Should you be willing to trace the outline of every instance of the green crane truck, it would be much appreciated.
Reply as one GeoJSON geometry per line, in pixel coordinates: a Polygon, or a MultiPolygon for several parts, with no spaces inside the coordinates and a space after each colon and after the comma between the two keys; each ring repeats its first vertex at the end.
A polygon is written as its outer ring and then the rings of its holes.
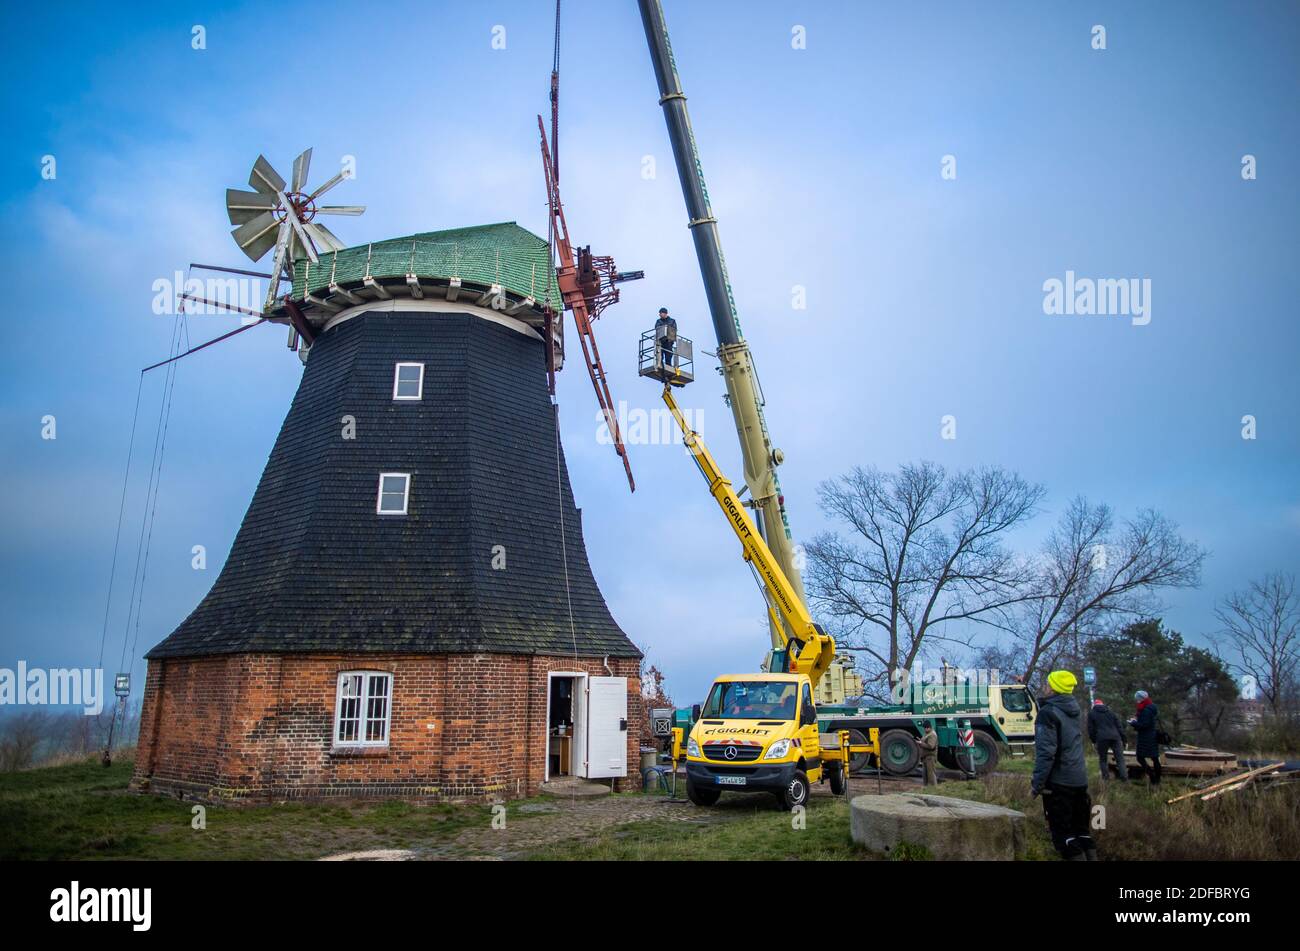
{"type": "MultiPolygon", "coordinates": [[[[823,705],[818,708],[819,728],[828,734],[847,729],[854,744],[864,743],[871,727],[880,729],[881,768],[894,775],[911,774],[920,760],[919,742],[925,721],[931,721],[939,737],[939,763],[949,768],[963,768],[964,750],[959,734],[961,721],[969,721],[975,738],[971,758],[975,772],[980,775],[995,769],[1004,746],[1014,755],[1022,755],[1033,744],[1036,703],[1029,690],[1021,684],[958,683],[908,683],[898,691],[900,703],[885,705],[823,705]]],[[[863,754],[850,761],[851,772],[874,766],[869,755],[863,754]]]]}

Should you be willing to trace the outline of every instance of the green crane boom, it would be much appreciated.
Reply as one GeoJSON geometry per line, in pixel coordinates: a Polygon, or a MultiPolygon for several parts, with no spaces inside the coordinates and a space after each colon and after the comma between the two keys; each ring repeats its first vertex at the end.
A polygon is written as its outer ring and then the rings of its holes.
{"type": "MultiPolygon", "coordinates": [[[[762,393],[751,353],[742,332],[702,169],[661,6],[659,0],[638,0],[673,152],[718,345],[718,356],[742,452],[745,480],[761,534],[801,603],[806,601],[793,540],[776,469],[784,457],[773,445],[764,416],[762,393]]],[[[798,631],[780,631],[780,624],[772,619],[771,642],[775,650],[798,631]]]]}

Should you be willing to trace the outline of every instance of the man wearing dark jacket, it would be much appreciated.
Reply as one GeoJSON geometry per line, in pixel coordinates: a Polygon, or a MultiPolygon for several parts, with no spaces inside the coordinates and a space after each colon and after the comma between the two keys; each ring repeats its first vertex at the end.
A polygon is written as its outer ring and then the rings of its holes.
{"type": "Polygon", "coordinates": [[[667,308],[660,308],[654,330],[659,355],[664,368],[671,369],[674,363],[674,351],[677,334],[677,325],[675,320],[670,316],[667,308]]]}
{"type": "Polygon", "coordinates": [[[1094,699],[1088,719],[1088,732],[1089,738],[1096,748],[1099,760],[1100,776],[1103,783],[1109,779],[1108,753],[1113,752],[1116,770],[1120,779],[1126,781],[1127,775],[1123,738],[1124,728],[1118,717],[1106,707],[1102,699],[1094,699]]]}
{"type": "Polygon", "coordinates": [[[1136,731],[1135,753],[1138,764],[1150,778],[1151,785],[1159,785],[1161,774],[1159,743],[1157,739],[1158,725],[1158,709],[1145,690],[1138,690],[1134,696],[1137,703],[1136,716],[1128,722],[1136,731]]]}
{"type": "Polygon", "coordinates": [[[1095,861],[1097,857],[1096,845],[1090,834],[1091,800],[1088,791],[1083,741],[1082,712],[1072,693],[1078,680],[1070,671],[1059,670],[1048,675],[1046,692],[1039,699],[1039,709],[1035,726],[1035,762],[1031,782],[1031,796],[1042,796],[1045,815],[1054,846],[1064,859],[1075,861],[1095,861]]]}

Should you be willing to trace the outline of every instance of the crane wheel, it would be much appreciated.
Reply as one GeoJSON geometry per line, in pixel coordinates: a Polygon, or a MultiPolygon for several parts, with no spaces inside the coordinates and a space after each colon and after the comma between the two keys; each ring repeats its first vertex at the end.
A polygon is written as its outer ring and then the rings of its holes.
{"type": "Polygon", "coordinates": [[[843,796],[846,786],[843,764],[839,763],[831,763],[826,767],[831,791],[835,796],[843,796]]]}
{"type": "Polygon", "coordinates": [[[881,760],[884,771],[892,775],[910,775],[920,761],[920,749],[915,737],[906,730],[894,729],[884,733],[880,740],[881,760]]]}
{"type": "Polygon", "coordinates": [[[999,745],[994,738],[985,733],[977,731],[974,734],[973,765],[977,775],[984,775],[993,771],[998,764],[1000,757],[999,745]]]}
{"type": "Polygon", "coordinates": [[[695,805],[705,807],[716,805],[721,793],[717,788],[699,787],[688,778],[687,783],[687,798],[695,805]]]}
{"type": "Polygon", "coordinates": [[[809,782],[805,771],[796,769],[790,781],[783,791],[775,794],[780,808],[785,811],[791,811],[795,808],[806,805],[809,794],[809,782]]]}

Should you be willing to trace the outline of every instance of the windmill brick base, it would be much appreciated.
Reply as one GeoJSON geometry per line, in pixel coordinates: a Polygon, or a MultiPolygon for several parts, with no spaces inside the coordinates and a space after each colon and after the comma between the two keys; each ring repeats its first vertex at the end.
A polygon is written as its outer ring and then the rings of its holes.
{"type": "MultiPolygon", "coordinates": [[[[523,655],[368,656],[366,664],[394,674],[390,748],[378,751],[333,750],[334,687],[339,671],[355,669],[356,657],[248,654],[150,663],[133,789],[204,801],[258,802],[303,799],[390,797],[426,801],[485,801],[532,796],[539,792],[545,773],[547,672],[579,670],[597,677],[607,673],[601,660],[523,655]]],[[[640,724],[638,660],[612,657],[609,667],[629,682],[629,723],[640,724]]],[[[627,736],[627,763],[637,763],[640,732],[630,727],[627,736]]],[[[617,792],[641,786],[635,767],[613,785],[617,792]]]]}

